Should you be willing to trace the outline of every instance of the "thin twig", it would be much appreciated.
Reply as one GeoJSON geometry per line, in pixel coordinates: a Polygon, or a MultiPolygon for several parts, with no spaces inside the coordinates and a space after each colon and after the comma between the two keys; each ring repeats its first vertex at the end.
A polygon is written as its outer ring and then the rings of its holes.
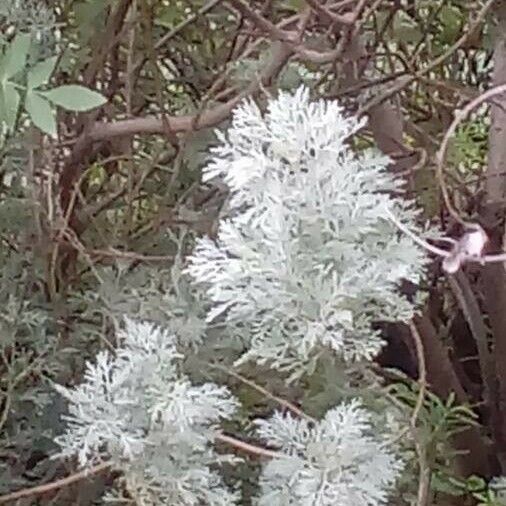
{"type": "MultiPolygon", "coordinates": [[[[157,41],[154,46],[155,50],[159,50],[163,46],[171,39],[176,36],[179,32],[195,21],[201,16],[206,14],[224,0],[210,0],[207,4],[203,5],[199,10],[189,16],[168,32],[157,41]]],[[[136,72],[140,66],[141,66],[146,62],[148,58],[143,56],[133,65],[133,72],[136,72]]]]}
{"type": "Polygon", "coordinates": [[[360,116],[365,114],[373,108],[387,100],[404,89],[419,78],[424,76],[443,63],[467,42],[470,35],[474,33],[475,31],[483,21],[492,7],[496,0],[488,0],[478,13],[474,21],[470,22],[464,34],[451,46],[443,53],[423,68],[418,71],[413,75],[409,76],[401,77],[397,83],[387,90],[383,94],[377,95],[360,107],[357,114],[360,116]]]}
{"type": "Polygon", "coordinates": [[[305,413],[299,408],[285,399],[284,399],[273,394],[263,387],[252,381],[246,378],[240,374],[230,369],[217,364],[207,364],[212,368],[218,369],[228,374],[254,389],[266,397],[276,402],[287,409],[291,411],[298,416],[306,419],[314,423],[317,421],[313,418],[305,413]]]}
{"type": "Polygon", "coordinates": [[[442,257],[446,257],[450,256],[450,252],[434,246],[430,244],[423,240],[412,232],[404,225],[398,220],[390,210],[386,209],[387,214],[389,219],[403,232],[407,235],[417,244],[423,248],[437,255],[442,257]]]}
{"type": "Polygon", "coordinates": [[[426,367],[423,344],[421,337],[414,323],[411,321],[409,324],[410,331],[415,345],[418,367],[418,377],[419,391],[417,401],[411,417],[411,421],[410,422],[413,428],[415,428],[418,417],[422,407],[425,396],[427,385],[427,376],[426,367]]]}
{"type": "Polygon", "coordinates": [[[343,24],[348,25],[353,24],[355,21],[354,15],[351,13],[347,13],[342,15],[335,13],[328,9],[325,5],[321,4],[318,0],[306,0],[306,3],[312,7],[317,14],[321,15],[326,18],[333,23],[343,24]]]}
{"type": "MultiPolygon", "coordinates": [[[[441,257],[448,257],[452,254],[450,251],[444,250],[434,246],[425,241],[416,235],[411,231],[396,218],[390,210],[386,209],[388,217],[399,229],[407,235],[417,244],[428,251],[441,257]]],[[[499,253],[491,254],[475,257],[466,257],[464,262],[473,262],[482,265],[487,263],[506,262],[506,252],[499,253]]],[[[456,242],[449,238],[443,238],[439,239],[452,243],[456,242]]]]}
{"type": "Polygon", "coordinates": [[[494,361],[489,349],[487,328],[477,300],[467,276],[462,272],[448,275],[450,286],[462,311],[472,335],[475,341],[478,353],[478,360],[483,380],[483,401],[490,409],[494,409],[491,402],[495,397],[495,380],[494,361]]]}
{"type": "MultiPolygon", "coordinates": [[[[0,497],[0,504],[18,500],[26,497],[43,494],[48,492],[53,491],[81,480],[89,476],[95,475],[103,471],[111,468],[112,462],[104,462],[95,466],[81,470],[65,478],[49,483],[24,489],[1,496],[0,497]]],[[[219,433],[214,436],[215,440],[220,441],[241,451],[257,456],[271,458],[278,458],[283,457],[283,454],[278,452],[254,445],[224,434],[219,433]]]]}
{"type": "Polygon", "coordinates": [[[451,138],[455,133],[461,122],[468,118],[471,112],[483,103],[500,94],[506,92],[506,83],[492,88],[481,94],[469,102],[463,109],[456,111],[454,119],[444,136],[439,150],[436,155],[436,174],[445,204],[450,214],[461,224],[466,224],[466,223],[452,205],[444,177],[444,171],[443,167],[445,160],[449,142],[451,138]]]}
{"type": "Polygon", "coordinates": [[[246,3],[241,0],[228,0],[230,4],[240,12],[242,16],[248,18],[259,28],[265,32],[268,33],[272,40],[276,40],[287,43],[288,42],[294,42],[293,33],[288,32],[281,29],[270,21],[259,14],[246,3]]]}
{"type": "Polygon", "coordinates": [[[250,454],[259,456],[263,457],[274,458],[278,458],[283,457],[283,454],[261,447],[250,444],[230,436],[220,433],[215,435],[215,439],[219,441],[223,442],[235,448],[243,451],[250,454]]]}
{"type": "Polygon", "coordinates": [[[410,421],[411,430],[415,437],[415,445],[418,458],[419,470],[419,474],[417,500],[416,506],[426,506],[428,503],[428,499],[430,487],[431,469],[427,462],[426,449],[418,439],[416,429],[416,423],[424,402],[427,385],[425,355],[422,340],[417,328],[412,320],[409,324],[410,331],[415,344],[418,366],[418,378],[419,390],[417,400],[410,421]]]}
{"type": "Polygon", "coordinates": [[[131,260],[150,261],[170,261],[174,260],[174,255],[147,255],[129,251],[122,251],[111,247],[108,249],[96,249],[86,250],[87,254],[91,256],[97,256],[118,258],[122,258],[131,260]]]}
{"type": "Polygon", "coordinates": [[[46,484],[24,489],[1,496],[0,497],[0,505],[5,503],[36,495],[40,495],[70,485],[87,477],[95,475],[111,467],[111,462],[104,462],[102,463],[75,473],[65,478],[54,481],[46,484]]]}

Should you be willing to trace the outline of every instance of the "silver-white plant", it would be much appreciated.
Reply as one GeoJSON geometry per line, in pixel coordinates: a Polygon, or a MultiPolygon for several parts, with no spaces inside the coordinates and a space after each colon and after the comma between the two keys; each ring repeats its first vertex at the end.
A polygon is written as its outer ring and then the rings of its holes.
{"type": "Polygon", "coordinates": [[[264,466],[260,481],[261,495],[258,501],[258,506],[286,506],[290,505],[307,506],[378,506],[386,503],[390,491],[402,468],[402,464],[391,443],[384,435],[384,429],[378,430],[370,413],[359,405],[355,400],[329,410],[321,421],[315,424],[304,419],[296,419],[289,414],[283,415],[277,412],[270,420],[257,420],[258,434],[271,446],[280,450],[280,457],[272,460],[264,466]]]}
{"type": "Polygon", "coordinates": [[[95,363],[88,363],[83,383],[71,389],[56,385],[57,390],[69,401],[66,432],[57,439],[63,456],[77,455],[80,465],[85,466],[104,458],[110,458],[115,466],[122,470],[129,495],[142,505],[187,505],[206,504],[218,506],[234,505],[237,495],[225,487],[215,467],[218,463],[233,460],[228,456],[215,453],[211,444],[219,422],[232,416],[238,405],[227,388],[210,383],[194,386],[179,370],[180,356],[176,350],[176,336],[150,324],[127,320],[118,337],[120,344],[114,355],[104,350],[97,355],[95,363]]]}
{"type": "Polygon", "coordinates": [[[245,357],[280,368],[302,368],[329,349],[347,362],[373,358],[384,343],[372,327],[374,321],[407,321],[413,316],[414,304],[398,291],[401,280],[420,281],[427,260],[423,252],[390,221],[388,212],[394,213],[402,223],[421,234],[414,221],[417,213],[411,201],[402,199],[400,184],[385,170],[390,160],[372,149],[356,155],[349,145],[350,139],[365,123],[352,116],[345,116],[337,101],[310,101],[308,90],[301,87],[294,94],[282,93],[270,103],[265,117],[251,100],[237,108],[227,135],[218,132],[220,144],[212,150],[212,159],[203,172],[205,180],[221,176],[231,190],[230,217],[221,221],[217,240],[201,238],[190,258],[187,270],[194,279],[205,286],[213,305],[207,316],[208,322],[220,318],[231,325],[239,325],[242,333],[250,332],[250,348],[245,357]]]}
{"type": "MultiPolygon", "coordinates": [[[[310,102],[308,90],[302,88],[293,94],[282,93],[270,104],[265,117],[253,102],[246,102],[234,112],[233,123],[226,136],[218,132],[220,142],[204,172],[206,180],[221,176],[231,189],[229,217],[221,220],[218,239],[200,238],[184,272],[198,282],[195,294],[189,293],[179,267],[172,271],[168,296],[167,329],[126,319],[115,353],[101,352],[87,368],[83,383],[74,388],[56,387],[69,400],[68,430],[57,439],[64,455],[76,455],[83,466],[108,456],[121,472],[129,495],[138,505],[170,504],[175,506],[226,505],[238,503],[238,494],[225,486],[216,468],[221,462],[235,459],[214,451],[213,444],[220,422],[233,416],[238,404],[226,388],[210,383],[194,385],[181,369],[181,351],[205,350],[218,333],[241,336],[248,349],[242,359],[253,359],[279,368],[307,372],[328,349],[345,362],[369,360],[379,352],[383,342],[373,326],[376,321],[410,319],[416,306],[399,291],[400,280],[420,281],[427,260],[422,251],[389,220],[390,212],[411,229],[416,231],[414,203],[402,199],[399,185],[386,170],[388,159],[369,149],[355,155],[348,142],[364,123],[344,113],[335,101],[310,102]]],[[[259,437],[274,450],[262,452],[272,458],[262,468],[256,502],[260,506],[384,506],[403,465],[390,436],[396,429],[355,400],[330,409],[320,421],[276,413],[269,419],[255,421],[259,437]]],[[[149,298],[158,296],[158,291],[148,290],[149,298]]]]}

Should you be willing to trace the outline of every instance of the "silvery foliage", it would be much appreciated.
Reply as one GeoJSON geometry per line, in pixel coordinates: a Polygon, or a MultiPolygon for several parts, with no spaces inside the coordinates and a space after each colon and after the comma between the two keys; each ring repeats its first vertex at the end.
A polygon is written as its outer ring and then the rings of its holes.
{"type": "MultiPolygon", "coordinates": [[[[57,387],[70,403],[67,432],[58,439],[63,455],[78,455],[81,465],[87,465],[107,455],[122,472],[128,493],[139,504],[209,505],[235,504],[238,495],[224,487],[216,468],[221,461],[234,459],[214,452],[210,443],[220,421],[231,417],[238,405],[226,389],[209,383],[195,387],[181,371],[181,350],[206,349],[216,331],[248,338],[249,351],[243,356],[281,368],[304,370],[328,349],[347,363],[373,358],[383,343],[371,326],[378,320],[408,320],[415,306],[397,291],[401,279],[419,282],[426,260],[422,252],[389,221],[387,210],[394,213],[402,223],[415,230],[413,204],[396,196],[401,189],[385,170],[388,159],[370,150],[355,156],[346,142],[363,124],[354,117],[345,117],[336,102],[310,102],[308,92],[303,87],[294,94],[281,93],[264,116],[252,101],[236,109],[229,135],[218,133],[221,144],[213,150],[213,159],[205,170],[205,179],[223,178],[231,190],[229,216],[221,221],[217,240],[200,239],[184,270],[177,259],[167,281],[173,288],[150,285],[137,293],[125,291],[111,307],[123,304],[125,293],[141,304],[135,311],[160,322],[169,317],[166,331],[151,324],[126,321],[115,355],[102,351],[87,369],[83,383],[72,389],[57,387]],[[160,314],[154,299],[169,303],[168,314],[160,314]],[[195,292],[186,281],[187,273],[197,282],[195,292]]],[[[256,420],[258,435],[280,455],[263,465],[257,504],[383,506],[403,465],[389,437],[396,429],[383,418],[378,418],[354,400],[329,410],[320,422],[278,413],[268,420],[256,420]]]]}
{"type": "Polygon", "coordinates": [[[223,321],[250,335],[249,350],[244,357],[282,369],[307,370],[319,355],[329,349],[348,363],[374,358],[383,344],[379,334],[371,328],[374,321],[408,321],[413,315],[415,305],[397,290],[401,280],[420,281],[427,260],[423,252],[388,219],[387,210],[395,214],[402,223],[423,236],[414,221],[417,213],[411,201],[402,199],[400,184],[385,170],[390,160],[372,149],[355,155],[347,142],[365,123],[352,116],[346,116],[336,101],[310,102],[308,90],[302,87],[293,94],[281,92],[278,98],[270,102],[265,117],[251,100],[236,108],[228,134],[217,133],[220,144],[212,150],[212,159],[204,170],[204,179],[222,178],[231,190],[229,216],[221,220],[217,239],[201,238],[190,257],[187,270],[194,279],[205,286],[213,306],[207,315],[208,322],[223,321]]]}
{"type": "Polygon", "coordinates": [[[183,261],[181,253],[184,245],[183,239],[174,238],[178,249],[171,266],[159,268],[139,266],[135,269],[128,269],[129,265],[115,271],[109,267],[97,268],[101,281],[98,290],[94,287],[86,293],[87,305],[93,307],[92,311],[96,311],[105,305],[108,315],[115,320],[121,320],[124,314],[137,314],[138,318],[156,322],[167,329],[177,337],[177,345],[184,348],[193,348],[202,344],[209,329],[205,319],[207,301],[203,292],[199,290],[183,272],[183,261]]]}
{"type": "Polygon", "coordinates": [[[211,443],[219,422],[232,416],[238,405],[227,388],[210,383],[194,386],[179,370],[180,355],[176,349],[176,336],[149,323],[135,322],[127,319],[123,330],[118,331],[119,346],[114,355],[106,351],[99,352],[94,363],[88,363],[83,382],[71,389],[56,385],[57,390],[69,401],[66,432],[57,438],[63,456],[77,455],[81,467],[89,465],[106,456],[123,472],[129,494],[141,504],[192,505],[196,504],[227,505],[236,503],[236,494],[225,487],[215,468],[218,463],[233,461],[230,456],[216,454],[212,448],[211,443]]]}
{"type": "Polygon", "coordinates": [[[280,450],[280,457],[272,460],[264,466],[260,480],[261,495],[257,502],[258,506],[286,506],[290,505],[307,506],[374,506],[386,504],[388,496],[402,468],[402,464],[393,447],[376,425],[372,416],[354,400],[329,410],[321,421],[315,424],[303,419],[297,419],[288,414],[276,413],[270,420],[256,420],[259,436],[272,447],[280,450]]]}

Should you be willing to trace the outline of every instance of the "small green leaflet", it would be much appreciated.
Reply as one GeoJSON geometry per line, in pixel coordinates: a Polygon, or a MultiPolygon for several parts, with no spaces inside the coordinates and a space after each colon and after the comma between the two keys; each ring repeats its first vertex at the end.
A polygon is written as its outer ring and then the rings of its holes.
{"type": "Polygon", "coordinates": [[[55,67],[58,57],[54,56],[38,63],[28,72],[27,81],[27,86],[28,90],[40,87],[48,82],[55,67]]]}
{"type": "Polygon", "coordinates": [[[57,134],[56,113],[47,100],[40,96],[40,93],[33,91],[29,91],[26,96],[25,103],[25,109],[29,114],[34,124],[41,130],[49,135],[55,137],[57,134]]]}
{"type": "Polygon", "coordinates": [[[20,97],[13,84],[6,82],[3,87],[2,93],[3,91],[4,105],[5,109],[4,112],[5,116],[3,119],[7,125],[8,129],[12,131],[15,127],[19,106],[20,101],[20,97]]]}
{"type": "Polygon", "coordinates": [[[107,99],[99,93],[79,85],[63,85],[45,92],[40,92],[40,95],[48,99],[50,102],[67,110],[82,112],[91,110],[106,103],[107,99]]]}
{"type": "Polygon", "coordinates": [[[30,47],[30,36],[26,34],[18,34],[9,45],[0,59],[0,123],[5,123],[9,130],[13,130],[15,126],[17,118],[20,100],[19,94],[14,84],[9,82],[9,78],[13,77],[25,68],[27,58],[30,47]]]}
{"type": "Polygon", "coordinates": [[[7,79],[11,78],[19,72],[24,69],[30,46],[30,35],[26,34],[18,34],[8,47],[0,61],[0,79],[4,84],[7,79]]]}

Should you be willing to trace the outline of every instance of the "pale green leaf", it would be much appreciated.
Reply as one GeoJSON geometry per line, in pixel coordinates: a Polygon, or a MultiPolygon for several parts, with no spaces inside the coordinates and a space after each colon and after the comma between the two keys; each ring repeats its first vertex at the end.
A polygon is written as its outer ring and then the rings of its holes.
{"type": "Polygon", "coordinates": [[[28,76],[27,83],[28,90],[36,88],[48,82],[55,67],[58,57],[54,56],[38,63],[28,72],[28,76]]]}
{"type": "Polygon", "coordinates": [[[4,93],[3,88],[4,87],[0,86],[0,132],[1,130],[2,124],[7,122],[6,117],[7,117],[5,101],[4,93]]]}
{"type": "Polygon", "coordinates": [[[99,93],[79,85],[64,85],[40,94],[44,96],[51,102],[65,109],[73,111],[87,111],[100,106],[106,103],[107,99],[99,93]]]}
{"type": "Polygon", "coordinates": [[[0,76],[4,81],[24,69],[30,46],[30,35],[26,34],[18,34],[11,43],[7,49],[2,59],[0,66],[0,76]]]}
{"type": "Polygon", "coordinates": [[[56,136],[57,132],[56,117],[55,111],[47,100],[41,97],[39,93],[35,92],[30,92],[26,94],[25,107],[35,125],[44,132],[52,136],[56,136]]]}
{"type": "Polygon", "coordinates": [[[10,83],[6,83],[3,88],[4,110],[4,115],[3,120],[11,131],[15,128],[17,116],[19,108],[20,97],[14,86],[10,83]]]}

